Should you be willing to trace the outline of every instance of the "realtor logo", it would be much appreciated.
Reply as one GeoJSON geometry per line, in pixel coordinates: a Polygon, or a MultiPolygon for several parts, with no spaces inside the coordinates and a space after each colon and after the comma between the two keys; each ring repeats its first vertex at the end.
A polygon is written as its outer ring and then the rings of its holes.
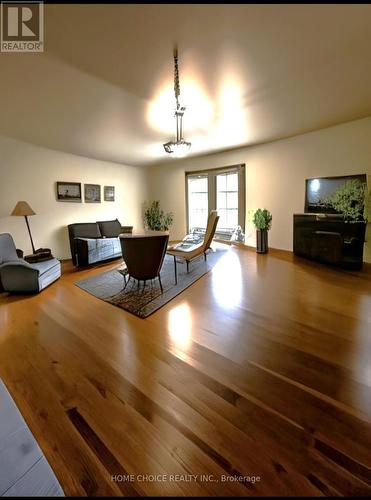
{"type": "Polygon", "coordinates": [[[26,2],[16,1],[5,1],[1,3],[1,52],[43,52],[44,48],[43,4],[43,2],[35,1],[26,2]]]}

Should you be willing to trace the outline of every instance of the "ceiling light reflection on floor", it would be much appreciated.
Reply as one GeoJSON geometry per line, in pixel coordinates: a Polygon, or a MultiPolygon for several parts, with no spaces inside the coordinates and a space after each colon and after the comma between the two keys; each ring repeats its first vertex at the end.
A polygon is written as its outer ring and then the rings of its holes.
{"type": "Polygon", "coordinates": [[[176,348],[187,351],[191,345],[192,341],[192,320],[190,308],[187,304],[181,304],[169,312],[168,328],[171,342],[173,343],[176,348]]]}

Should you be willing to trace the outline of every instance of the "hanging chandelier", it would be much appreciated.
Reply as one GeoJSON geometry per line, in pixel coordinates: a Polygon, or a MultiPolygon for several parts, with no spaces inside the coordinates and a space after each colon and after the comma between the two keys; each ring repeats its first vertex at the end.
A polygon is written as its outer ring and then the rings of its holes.
{"type": "Polygon", "coordinates": [[[175,114],[176,124],[176,140],[168,142],[163,145],[166,152],[170,154],[175,157],[181,157],[185,156],[191,147],[191,143],[184,140],[183,135],[183,118],[186,107],[180,105],[179,101],[180,89],[179,79],[178,58],[178,52],[176,47],[174,50],[174,89],[176,104],[175,114]]]}

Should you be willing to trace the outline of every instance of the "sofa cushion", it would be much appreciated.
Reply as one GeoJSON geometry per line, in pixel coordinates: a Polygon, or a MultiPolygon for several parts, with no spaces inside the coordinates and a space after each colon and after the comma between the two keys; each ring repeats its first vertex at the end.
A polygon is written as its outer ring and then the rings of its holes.
{"type": "Polygon", "coordinates": [[[51,271],[53,269],[52,268],[56,267],[60,268],[60,262],[55,258],[49,260],[30,264],[30,267],[39,271],[39,275],[41,276],[46,273],[51,271]]]}
{"type": "Polygon", "coordinates": [[[68,225],[69,231],[73,238],[79,237],[88,238],[100,238],[102,235],[99,227],[97,223],[76,223],[68,225]]]}
{"type": "Polygon", "coordinates": [[[101,235],[104,237],[109,238],[118,237],[121,232],[121,225],[117,218],[116,220],[106,221],[98,221],[97,223],[100,229],[101,235]]]}
{"type": "Polygon", "coordinates": [[[18,257],[13,239],[11,235],[7,233],[3,233],[5,234],[0,234],[0,264],[10,261],[14,261],[18,260],[18,257]]]}

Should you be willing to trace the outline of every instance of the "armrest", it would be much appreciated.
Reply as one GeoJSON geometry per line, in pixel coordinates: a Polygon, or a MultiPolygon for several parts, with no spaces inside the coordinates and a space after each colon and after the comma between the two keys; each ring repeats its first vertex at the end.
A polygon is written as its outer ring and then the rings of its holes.
{"type": "Polygon", "coordinates": [[[91,240],[95,240],[102,239],[102,236],[98,237],[75,237],[74,240],[76,242],[81,242],[79,241],[87,242],[91,240]]]}
{"type": "Polygon", "coordinates": [[[0,265],[0,270],[7,268],[17,268],[21,267],[29,269],[31,269],[38,272],[38,269],[35,269],[33,266],[22,259],[20,259],[16,261],[8,261],[0,265]]]}
{"type": "Polygon", "coordinates": [[[74,253],[72,256],[74,265],[77,266],[84,266],[88,265],[88,241],[91,239],[97,239],[95,238],[89,238],[78,237],[74,238],[74,243],[73,247],[74,249],[74,253]]]}
{"type": "Polygon", "coordinates": [[[132,233],[133,231],[133,226],[121,226],[121,233],[125,234],[132,233]]]}
{"type": "Polygon", "coordinates": [[[17,261],[10,261],[0,265],[0,272],[2,284],[5,291],[10,292],[39,292],[39,287],[38,283],[39,275],[39,270],[21,259],[17,261]]]}

